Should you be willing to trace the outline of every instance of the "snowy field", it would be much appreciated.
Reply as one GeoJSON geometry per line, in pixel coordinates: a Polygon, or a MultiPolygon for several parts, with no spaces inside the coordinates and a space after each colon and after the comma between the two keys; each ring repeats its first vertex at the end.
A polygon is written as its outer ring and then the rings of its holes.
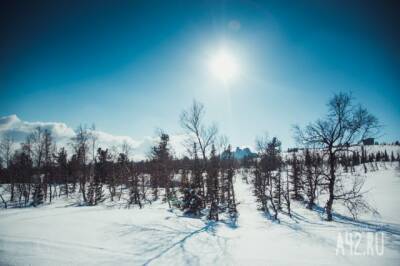
{"type": "Polygon", "coordinates": [[[73,207],[73,201],[58,200],[54,204],[35,208],[9,209],[0,209],[0,265],[400,265],[400,171],[388,163],[386,167],[382,167],[377,172],[368,172],[366,186],[370,191],[368,197],[371,204],[380,212],[379,216],[363,215],[358,223],[345,216],[335,215],[335,222],[325,222],[319,210],[309,211],[300,203],[293,203],[293,219],[280,213],[281,223],[272,222],[259,211],[251,190],[253,186],[242,179],[242,174],[236,175],[235,190],[237,196],[239,216],[236,225],[221,222],[215,223],[200,219],[184,217],[179,210],[168,211],[168,205],[156,202],[141,209],[136,207],[130,209],[104,206],[88,207],[73,207]],[[368,240],[370,236],[379,236],[373,244],[381,245],[383,235],[383,253],[363,254],[368,248],[368,240]],[[350,239],[359,242],[357,248],[360,254],[351,250],[350,239]],[[345,250],[338,249],[337,241],[341,236],[345,242],[345,250]],[[346,233],[351,233],[357,236],[359,238],[346,239],[346,233]]]}

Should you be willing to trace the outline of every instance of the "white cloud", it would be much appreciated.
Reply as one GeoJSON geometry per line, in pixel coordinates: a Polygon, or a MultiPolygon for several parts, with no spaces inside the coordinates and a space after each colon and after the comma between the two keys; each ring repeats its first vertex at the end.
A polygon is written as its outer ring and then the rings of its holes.
{"type": "MultiPolygon", "coordinates": [[[[75,131],[64,123],[56,122],[33,122],[23,121],[15,115],[9,115],[11,116],[0,117],[0,137],[7,135],[12,137],[16,143],[23,142],[30,133],[36,128],[40,126],[44,129],[48,129],[51,133],[58,146],[63,146],[68,147],[68,144],[73,136],[75,135],[75,131]]],[[[145,137],[140,140],[136,140],[128,136],[117,136],[101,131],[96,130],[95,132],[98,138],[98,146],[104,148],[120,148],[124,142],[128,143],[133,149],[131,153],[131,157],[136,160],[145,159],[151,148],[157,142],[157,137],[145,137]]],[[[184,135],[170,135],[170,142],[176,156],[181,156],[184,152],[183,141],[185,137],[184,135]]]]}
{"type": "Polygon", "coordinates": [[[48,129],[52,134],[55,140],[60,141],[64,140],[69,139],[75,135],[74,130],[68,127],[65,123],[53,122],[29,122],[20,120],[16,115],[9,115],[11,116],[0,117],[0,135],[8,135],[12,137],[16,142],[22,142],[35,128],[40,127],[44,129],[48,129]]]}

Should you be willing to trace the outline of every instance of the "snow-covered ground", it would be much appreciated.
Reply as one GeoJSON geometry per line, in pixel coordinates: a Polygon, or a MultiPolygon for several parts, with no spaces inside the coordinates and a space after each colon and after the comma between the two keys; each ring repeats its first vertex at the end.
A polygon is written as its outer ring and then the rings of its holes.
{"type": "Polygon", "coordinates": [[[169,211],[167,205],[157,202],[140,209],[136,207],[129,209],[103,206],[89,207],[76,207],[64,200],[58,200],[53,204],[36,208],[29,208],[0,210],[0,265],[295,265],[400,265],[400,172],[389,164],[375,172],[369,172],[365,186],[370,190],[368,197],[370,201],[380,212],[380,216],[363,215],[358,223],[337,214],[334,222],[325,222],[320,211],[310,211],[299,203],[293,203],[293,220],[285,215],[280,215],[280,223],[272,222],[259,211],[251,190],[251,185],[244,181],[241,174],[236,175],[235,189],[238,205],[239,216],[236,225],[222,222],[215,223],[200,219],[185,217],[177,210],[169,211]],[[338,239],[359,241],[358,252],[367,251],[369,236],[379,236],[373,244],[381,244],[382,233],[384,238],[384,254],[362,255],[351,255],[350,245],[345,244],[344,256],[337,244],[338,239]]]}

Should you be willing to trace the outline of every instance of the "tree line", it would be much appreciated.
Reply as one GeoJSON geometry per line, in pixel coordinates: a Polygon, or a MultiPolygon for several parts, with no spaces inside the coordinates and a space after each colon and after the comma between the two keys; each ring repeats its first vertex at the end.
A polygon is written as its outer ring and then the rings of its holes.
{"type": "Polygon", "coordinates": [[[79,126],[68,147],[57,147],[50,131],[39,127],[34,130],[18,148],[11,137],[4,137],[0,144],[0,198],[6,208],[10,206],[16,207],[37,206],[44,203],[51,203],[55,197],[79,197],[80,204],[91,206],[99,204],[108,198],[111,202],[125,200],[127,207],[134,206],[142,207],[160,199],[168,204],[169,208],[180,208],[188,215],[206,215],[208,219],[219,220],[222,213],[235,220],[237,215],[234,181],[239,168],[244,169],[250,174],[255,194],[260,204],[260,208],[272,219],[278,219],[279,213],[286,213],[291,216],[291,200],[304,201],[307,208],[313,209],[320,194],[325,194],[327,199],[324,208],[328,220],[332,220],[333,203],[340,200],[355,217],[361,210],[373,210],[364,199],[362,190],[363,180],[354,174],[356,166],[363,165],[366,173],[368,162],[373,170],[378,168],[377,162],[400,161],[399,154],[383,152],[367,153],[364,148],[358,150],[353,147],[361,140],[376,135],[380,127],[377,119],[364,108],[355,104],[352,95],[341,93],[336,95],[328,102],[328,115],[302,128],[297,125],[294,129],[296,139],[301,151],[283,153],[280,141],[276,138],[269,139],[265,137],[256,140],[258,155],[236,160],[226,137],[220,134],[216,125],[205,123],[205,109],[203,104],[193,100],[192,105],[181,113],[180,123],[187,136],[185,143],[187,151],[183,158],[177,158],[173,156],[169,135],[160,129],[158,133],[158,140],[151,149],[147,160],[135,161],[131,159],[132,148],[125,142],[118,152],[99,147],[94,128],[79,126]]]}
{"type": "Polygon", "coordinates": [[[355,218],[361,211],[375,211],[364,198],[363,184],[365,180],[357,175],[347,174],[350,170],[354,174],[354,167],[362,163],[366,172],[365,162],[396,160],[392,152],[390,159],[387,152],[368,155],[363,147],[360,153],[353,147],[364,139],[377,135],[381,127],[377,118],[360,105],[354,103],[354,98],[350,94],[340,93],[335,95],[327,104],[328,112],[324,117],[303,127],[294,126],[294,134],[299,146],[303,148],[304,153],[298,156],[294,150],[291,156],[282,157],[281,143],[276,137],[269,141],[264,138],[257,140],[258,157],[254,162],[254,190],[263,211],[274,219],[278,219],[278,213],[283,211],[283,206],[286,206],[286,212],[291,216],[291,199],[306,202],[306,207],[313,210],[318,195],[323,193],[326,198],[324,209],[328,221],[333,220],[333,202],[342,202],[355,218]]]}
{"type": "Polygon", "coordinates": [[[57,197],[69,198],[78,194],[81,204],[92,206],[103,202],[107,197],[111,201],[120,201],[122,196],[127,195],[126,206],[138,205],[140,208],[160,198],[168,204],[170,208],[175,207],[181,208],[186,214],[195,215],[205,214],[209,219],[218,220],[221,212],[227,213],[232,218],[236,217],[236,205],[233,184],[234,173],[237,165],[226,138],[219,135],[216,125],[206,125],[204,121],[205,109],[201,103],[194,101],[190,108],[182,112],[180,122],[188,137],[186,141],[187,155],[182,158],[175,158],[171,150],[169,135],[161,130],[158,133],[158,140],[149,152],[148,159],[140,161],[133,161],[130,155],[132,148],[125,142],[117,152],[97,146],[97,137],[94,128],[79,126],[69,144],[70,148],[62,147],[58,148],[49,130],[37,127],[18,148],[11,137],[4,136],[0,144],[0,196],[5,208],[11,206],[16,207],[37,206],[46,202],[50,203],[57,197]],[[6,193],[10,198],[5,198],[6,193]]]}
{"type": "Polygon", "coordinates": [[[248,175],[253,176],[254,193],[260,205],[260,210],[264,211],[271,219],[278,220],[278,214],[283,213],[291,216],[291,201],[303,202],[306,208],[311,210],[317,208],[317,202],[321,195],[328,196],[328,202],[332,192],[334,201],[341,201],[355,219],[360,212],[367,211],[376,211],[364,199],[365,193],[362,189],[365,180],[358,175],[357,167],[364,172],[377,170],[381,167],[386,167],[385,163],[396,163],[400,165],[400,154],[394,155],[393,151],[389,157],[387,151],[367,152],[362,145],[360,150],[354,150],[350,152],[343,152],[338,155],[334,163],[335,173],[335,184],[333,190],[328,189],[331,184],[330,165],[328,160],[323,158],[326,151],[322,149],[310,148],[288,152],[284,154],[281,150],[281,143],[276,137],[269,140],[264,139],[258,140],[258,158],[245,159],[240,166],[247,170],[248,175]]]}

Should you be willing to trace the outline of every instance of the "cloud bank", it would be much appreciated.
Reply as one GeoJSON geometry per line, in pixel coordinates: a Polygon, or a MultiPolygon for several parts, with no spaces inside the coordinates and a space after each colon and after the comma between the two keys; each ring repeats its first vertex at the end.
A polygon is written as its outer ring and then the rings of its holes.
{"type": "MultiPolygon", "coordinates": [[[[71,138],[75,136],[75,131],[64,123],[58,122],[30,122],[21,120],[16,114],[8,116],[0,117],[0,138],[7,136],[12,137],[15,142],[19,143],[23,142],[26,138],[35,128],[40,127],[50,131],[58,147],[66,147],[70,146],[71,138]]],[[[119,136],[110,134],[96,129],[94,132],[97,136],[98,140],[98,146],[103,148],[116,149],[120,149],[123,143],[129,144],[132,148],[131,155],[132,159],[141,160],[146,158],[151,148],[157,141],[157,137],[152,137],[148,136],[138,140],[132,138],[128,136],[119,136]]],[[[170,143],[174,153],[177,156],[182,156],[184,153],[184,149],[183,142],[185,138],[185,135],[170,135],[170,143]]]]}

